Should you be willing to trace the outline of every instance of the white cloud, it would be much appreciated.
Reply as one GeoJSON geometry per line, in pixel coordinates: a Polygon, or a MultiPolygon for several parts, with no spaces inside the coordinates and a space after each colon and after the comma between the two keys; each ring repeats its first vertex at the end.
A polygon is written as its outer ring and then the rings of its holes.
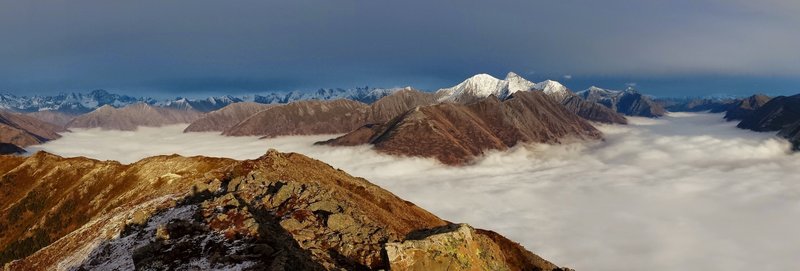
{"type": "Polygon", "coordinates": [[[328,136],[289,137],[267,140],[252,138],[228,138],[212,134],[181,134],[182,127],[143,129],[137,132],[79,131],[38,147],[63,155],[79,155],[130,162],[146,156],[176,152],[185,155],[201,154],[239,158],[256,158],[271,147],[279,150],[300,152],[327,162],[357,176],[362,176],[450,221],[463,222],[498,231],[555,263],[583,270],[791,270],[796,268],[796,255],[800,254],[800,236],[795,232],[800,226],[800,185],[796,180],[800,170],[800,156],[787,154],[789,144],[769,133],[755,133],[737,129],[717,114],[672,114],[661,119],[632,118],[630,126],[599,126],[606,135],[605,142],[563,145],[537,145],[489,154],[471,167],[443,167],[430,159],[400,158],[377,154],[368,147],[336,148],[309,145],[328,136]]]}
{"type": "Polygon", "coordinates": [[[573,79],[572,78],[573,76],[571,75],[564,75],[563,78],[567,80],[573,79]]]}

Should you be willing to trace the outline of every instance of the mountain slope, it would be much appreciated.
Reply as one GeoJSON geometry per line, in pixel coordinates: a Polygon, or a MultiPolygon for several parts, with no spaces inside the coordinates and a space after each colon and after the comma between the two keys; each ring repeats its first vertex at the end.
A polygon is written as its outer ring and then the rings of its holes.
{"type": "Polygon", "coordinates": [[[792,96],[779,96],[771,99],[765,104],[743,119],[736,127],[762,132],[773,131],[778,131],[778,135],[790,140],[796,150],[800,148],[800,94],[792,96]]]}
{"type": "Polygon", "coordinates": [[[79,116],[68,123],[66,127],[73,128],[100,128],[106,130],[115,130],[132,131],[141,126],[148,127],[157,127],[167,125],[185,123],[189,123],[200,118],[203,114],[194,110],[182,110],[167,108],[156,107],[143,103],[139,103],[121,108],[116,108],[107,105],[89,113],[79,116]]]}
{"type": "Polygon", "coordinates": [[[227,130],[251,116],[270,107],[270,105],[248,102],[243,102],[239,103],[234,103],[224,107],[224,108],[208,113],[191,123],[183,132],[208,132],[212,131],[221,132],[227,130]]]}
{"type": "Polygon", "coordinates": [[[436,103],[436,99],[435,95],[431,93],[418,91],[410,88],[408,88],[393,93],[378,100],[371,104],[370,105],[369,114],[367,122],[370,123],[381,123],[386,122],[407,111],[418,106],[430,105],[436,103]]]}
{"type": "Polygon", "coordinates": [[[223,132],[223,135],[232,136],[256,136],[273,137],[287,135],[301,135],[345,133],[357,128],[366,122],[369,108],[366,104],[349,100],[318,101],[313,100],[289,103],[285,105],[276,105],[255,114],[223,132]]]}
{"type": "Polygon", "coordinates": [[[451,262],[475,266],[493,266],[500,270],[563,270],[497,234],[460,225],[453,231],[454,226],[422,209],[366,181],[299,154],[287,154],[271,151],[258,159],[242,161],[221,158],[166,156],[151,157],[129,165],[83,158],[64,158],[41,152],[27,158],[0,155],[0,210],[0,228],[4,234],[0,238],[0,264],[19,258],[5,267],[11,270],[121,270],[142,269],[194,270],[219,269],[276,270],[370,270],[394,268],[440,260],[457,248],[469,253],[451,262]],[[409,242],[423,242],[428,254],[421,254],[403,245],[409,242]],[[401,259],[382,256],[383,249],[391,249],[393,255],[409,255],[401,259]],[[432,241],[440,236],[452,241],[446,245],[432,241]]]}
{"type": "Polygon", "coordinates": [[[32,117],[16,113],[0,110],[0,143],[9,143],[21,147],[25,147],[32,145],[40,144],[50,140],[60,138],[59,132],[65,131],[64,129],[55,125],[41,121],[32,117]]]}
{"type": "Polygon", "coordinates": [[[521,142],[557,143],[572,139],[601,139],[601,133],[588,123],[541,92],[520,91],[513,94],[507,99],[502,101],[493,96],[468,104],[447,103],[418,107],[384,124],[378,125],[368,125],[343,136],[318,144],[337,145],[349,145],[372,144],[376,150],[389,154],[410,156],[433,157],[446,164],[453,165],[464,164],[488,150],[504,150],[521,142]]]}
{"type": "Polygon", "coordinates": [[[57,111],[48,110],[44,111],[40,111],[28,113],[25,113],[25,115],[30,116],[44,122],[49,123],[55,125],[59,127],[65,127],[72,120],[78,116],[77,114],[64,113],[57,111]]]}

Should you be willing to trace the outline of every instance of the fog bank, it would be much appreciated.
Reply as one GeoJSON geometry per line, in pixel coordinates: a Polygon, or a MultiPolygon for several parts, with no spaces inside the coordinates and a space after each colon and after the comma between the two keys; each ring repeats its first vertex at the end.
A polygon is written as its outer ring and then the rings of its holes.
{"type": "Polygon", "coordinates": [[[208,155],[242,159],[259,157],[269,148],[303,153],[373,182],[445,219],[498,231],[552,262],[581,270],[791,270],[797,267],[796,256],[800,254],[800,235],[795,233],[800,226],[800,156],[788,153],[789,144],[770,133],[757,133],[736,129],[734,123],[724,122],[719,114],[674,113],[661,119],[632,118],[629,126],[599,126],[606,136],[605,142],[561,145],[535,145],[516,148],[507,152],[492,152],[469,167],[445,167],[430,159],[392,157],[376,153],[368,147],[331,147],[310,145],[329,136],[284,137],[262,141],[254,137],[231,138],[209,133],[181,134],[183,127],[143,128],[135,132],[76,130],[60,139],[27,149],[33,151],[41,149],[65,156],[86,156],[101,159],[112,159],[127,163],[156,154],[208,155]]]}

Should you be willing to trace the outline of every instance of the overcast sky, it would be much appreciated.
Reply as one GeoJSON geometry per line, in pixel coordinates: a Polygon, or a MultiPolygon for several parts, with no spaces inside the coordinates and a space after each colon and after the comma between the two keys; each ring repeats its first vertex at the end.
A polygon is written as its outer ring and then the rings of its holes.
{"type": "Polygon", "coordinates": [[[131,1],[36,1],[0,0],[0,91],[21,94],[90,90],[100,88],[132,94],[169,96],[174,95],[239,94],[278,90],[313,89],[323,87],[387,86],[412,86],[432,90],[453,85],[474,74],[487,73],[500,77],[512,70],[532,80],[557,79],[576,91],[592,85],[620,89],[633,82],[644,92],[664,96],[686,95],[766,93],[775,94],[800,93],[800,1],[791,0],[748,1],[744,0],[602,1],[553,0],[543,1],[382,1],[314,0],[280,1],[143,0],[131,1]]]}

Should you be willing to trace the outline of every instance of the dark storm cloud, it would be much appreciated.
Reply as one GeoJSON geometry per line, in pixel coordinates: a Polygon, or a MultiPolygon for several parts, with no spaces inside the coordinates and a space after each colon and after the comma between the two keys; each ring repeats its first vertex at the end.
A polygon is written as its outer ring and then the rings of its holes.
{"type": "Polygon", "coordinates": [[[500,76],[509,71],[532,72],[531,79],[574,77],[579,78],[667,78],[697,76],[764,79],[768,77],[797,78],[800,73],[800,19],[795,15],[800,9],[795,1],[771,0],[755,3],[740,0],[666,1],[352,1],[185,1],[11,1],[0,2],[0,89],[17,93],[96,88],[175,94],[202,92],[243,92],[365,85],[397,86],[410,85],[432,89],[456,83],[472,73],[487,72],[500,76]]]}

